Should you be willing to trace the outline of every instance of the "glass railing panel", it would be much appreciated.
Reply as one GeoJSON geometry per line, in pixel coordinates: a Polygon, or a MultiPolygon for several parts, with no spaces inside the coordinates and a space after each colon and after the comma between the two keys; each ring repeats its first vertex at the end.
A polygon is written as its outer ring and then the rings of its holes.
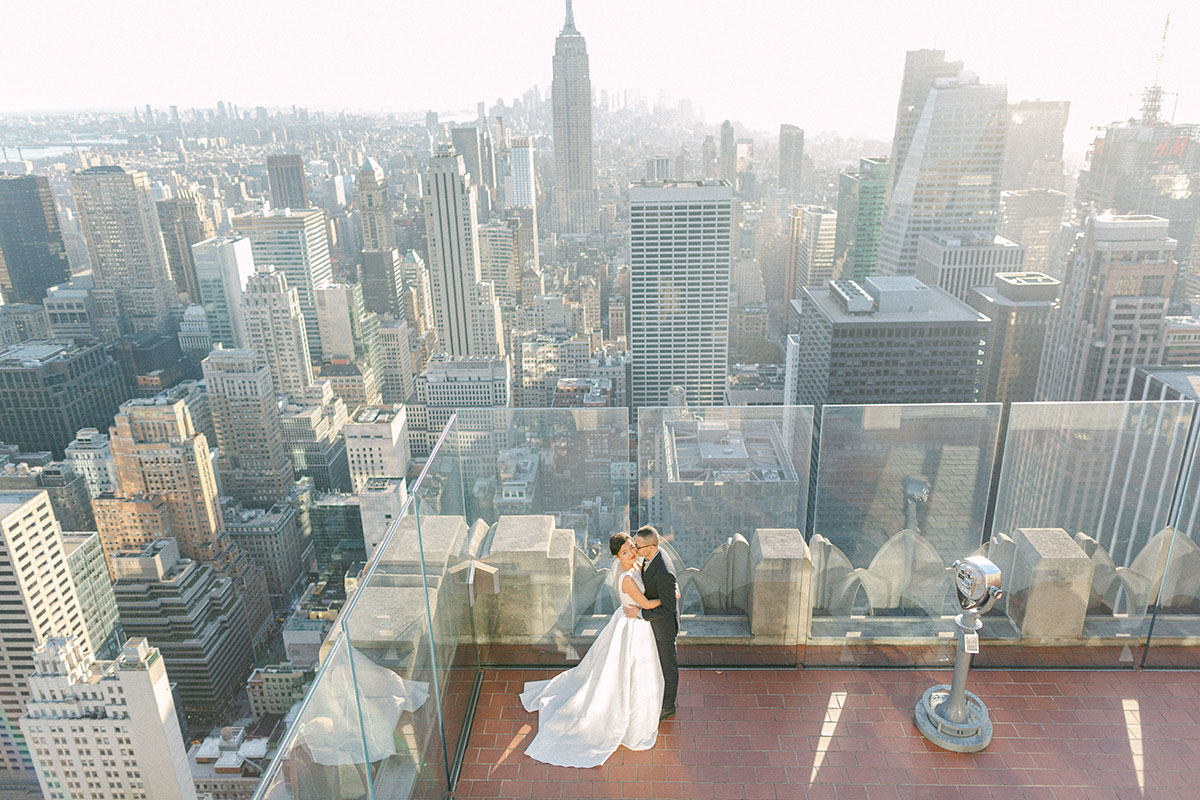
{"type": "Polygon", "coordinates": [[[1191,401],[1152,401],[1148,402],[1043,403],[1012,404],[1009,415],[987,555],[1004,571],[1007,596],[984,619],[986,645],[975,661],[985,664],[1132,667],[1139,663],[1167,557],[1172,545],[1173,500],[1187,447],[1192,408],[1191,401]]]}
{"type": "Polygon", "coordinates": [[[293,710],[288,730],[275,758],[258,786],[255,800],[314,800],[371,798],[373,763],[380,754],[376,740],[365,740],[348,642],[335,627],[315,680],[302,704],[293,710]]]}
{"type": "Polygon", "coordinates": [[[458,447],[458,419],[455,415],[428,461],[421,482],[415,493],[417,513],[414,528],[405,529],[407,541],[416,543],[424,566],[437,676],[437,684],[451,780],[456,759],[465,743],[464,733],[469,723],[470,704],[479,674],[480,662],[472,615],[471,599],[474,588],[467,583],[473,576],[471,550],[472,539],[479,536],[483,526],[469,523],[464,500],[462,464],[458,447]]]}
{"type": "Polygon", "coordinates": [[[463,500],[449,503],[439,497],[438,513],[470,523],[470,557],[479,563],[472,619],[483,663],[494,665],[544,664],[555,665],[577,663],[614,609],[613,595],[606,585],[612,559],[607,546],[612,532],[629,530],[629,503],[635,475],[630,456],[628,413],[625,408],[564,408],[560,409],[463,409],[457,413],[452,444],[458,455],[463,500]]]}
{"type": "Polygon", "coordinates": [[[468,652],[472,652],[470,632],[466,620],[465,584],[455,584],[447,575],[466,548],[465,523],[451,530],[438,524],[436,515],[423,526],[424,498],[461,496],[451,486],[457,479],[456,457],[444,443],[451,435],[448,428],[429,454],[417,480],[403,496],[373,495],[370,482],[359,494],[365,540],[374,543],[367,568],[352,586],[352,596],[340,619],[353,646],[351,653],[368,740],[395,742],[394,751],[375,771],[376,797],[444,797],[449,791],[453,758],[466,717],[465,702],[449,709],[446,704],[451,672],[459,665],[468,671],[467,686],[473,685],[477,662],[471,658],[464,666],[456,656],[460,638],[465,640],[468,652]]]}
{"type": "Polygon", "coordinates": [[[954,598],[947,568],[956,560],[979,551],[984,534],[1001,414],[1000,404],[824,406],[817,420],[819,442],[809,543],[812,565],[809,595],[812,618],[803,658],[807,664],[949,664],[952,660],[954,598]]]}
{"type": "MultiPolygon", "coordinates": [[[[1200,416],[1193,412],[1192,424],[1185,447],[1184,476],[1178,483],[1173,505],[1170,537],[1158,537],[1158,547],[1165,549],[1161,570],[1155,570],[1156,580],[1149,590],[1154,605],[1148,630],[1148,642],[1142,665],[1148,667],[1173,668],[1200,668],[1200,457],[1200,416]]],[[[1142,557],[1144,563],[1148,561],[1153,549],[1152,545],[1142,557]]]]}
{"type": "Polygon", "coordinates": [[[653,525],[661,534],[679,577],[683,618],[679,655],[681,663],[714,664],[795,663],[804,628],[803,577],[807,555],[804,531],[808,512],[813,412],[811,407],[766,406],[697,408],[681,407],[639,409],[637,525],[653,525]]]}

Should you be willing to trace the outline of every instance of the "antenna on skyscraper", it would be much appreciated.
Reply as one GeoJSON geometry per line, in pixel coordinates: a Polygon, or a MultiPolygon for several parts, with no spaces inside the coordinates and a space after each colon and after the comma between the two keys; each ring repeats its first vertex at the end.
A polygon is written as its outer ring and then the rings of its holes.
{"type": "Polygon", "coordinates": [[[572,34],[577,33],[573,16],[572,0],[566,0],[566,15],[562,34],[572,34]]]}
{"type": "Polygon", "coordinates": [[[1153,84],[1145,89],[1142,95],[1142,119],[1144,123],[1159,121],[1164,93],[1159,81],[1162,63],[1164,58],[1170,20],[1170,16],[1168,12],[1164,26],[1159,52],[1156,58],[1156,70],[1153,84]]]}

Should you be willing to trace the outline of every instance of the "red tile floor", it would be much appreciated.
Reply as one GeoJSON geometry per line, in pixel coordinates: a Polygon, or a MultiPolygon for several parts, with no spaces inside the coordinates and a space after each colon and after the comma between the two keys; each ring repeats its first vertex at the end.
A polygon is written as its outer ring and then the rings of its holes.
{"type": "Polygon", "coordinates": [[[1200,672],[973,671],[968,686],[987,702],[996,727],[990,748],[978,754],[951,754],[928,743],[912,725],[914,703],[928,686],[949,681],[948,670],[683,670],[677,718],[661,724],[658,745],[648,752],[617,751],[603,767],[584,769],[548,767],[522,754],[537,729],[537,715],[524,712],[517,697],[524,681],[549,677],[554,670],[488,670],[455,798],[695,798],[699,799],[854,800],[1033,798],[1049,800],[1131,798],[1200,798],[1200,672]]]}

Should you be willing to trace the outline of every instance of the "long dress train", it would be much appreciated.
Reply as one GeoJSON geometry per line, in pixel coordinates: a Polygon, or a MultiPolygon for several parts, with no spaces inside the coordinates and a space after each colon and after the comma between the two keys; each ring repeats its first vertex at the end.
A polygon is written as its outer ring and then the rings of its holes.
{"type": "Polygon", "coordinates": [[[633,750],[651,749],[656,741],[664,684],[652,628],[648,620],[626,617],[623,606],[637,604],[620,589],[626,575],[630,575],[643,591],[640,571],[634,568],[618,576],[619,606],[579,664],[549,680],[528,682],[520,697],[526,711],[539,711],[539,731],[525,752],[527,756],[557,766],[592,767],[600,765],[621,745],[633,750]]]}

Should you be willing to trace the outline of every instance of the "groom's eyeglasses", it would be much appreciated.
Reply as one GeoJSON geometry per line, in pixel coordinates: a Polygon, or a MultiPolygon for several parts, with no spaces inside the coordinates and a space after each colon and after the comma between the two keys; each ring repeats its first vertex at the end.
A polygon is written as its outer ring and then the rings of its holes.
{"type": "Polygon", "coordinates": [[[641,549],[644,549],[649,547],[653,547],[655,545],[650,544],[638,545],[635,544],[635,549],[640,552],[641,549]]]}

